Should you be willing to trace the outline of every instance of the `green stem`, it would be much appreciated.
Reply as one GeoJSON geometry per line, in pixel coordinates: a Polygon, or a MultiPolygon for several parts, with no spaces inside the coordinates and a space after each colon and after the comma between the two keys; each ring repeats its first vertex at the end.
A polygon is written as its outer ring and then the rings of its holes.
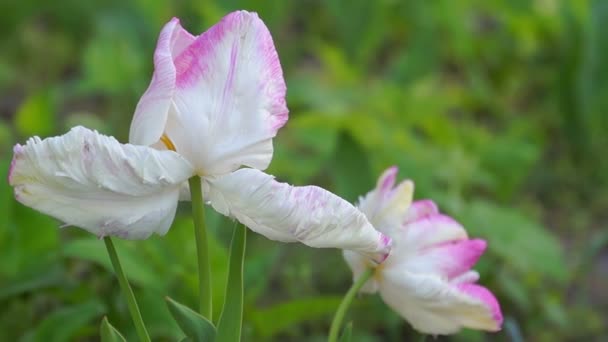
{"type": "Polygon", "coordinates": [[[146,329],[133,292],[121,266],[115,247],[110,237],[106,236],[104,240],[108,253],[121,289],[127,301],[128,307],[140,341],[146,342],[150,342],[150,338],[146,329]]]}
{"type": "Polygon", "coordinates": [[[363,286],[372,276],[375,270],[372,268],[367,268],[364,272],[353,284],[349,290],[344,297],[334,316],[330,329],[328,340],[330,342],[337,342],[339,336],[340,329],[346,312],[350,306],[352,301],[357,293],[363,286]]]}
{"type": "Polygon", "coordinates": [[[420,336],[418,340],[420,342],[425,342],[426,340],[426,336],[428,335],[424,334],[420,334],[420,336]]]}
{"type": "Polygon", "coordinates": [[[201,180],[199,176],[194,176],[189,179],[189,184],[191,196],[195,235],[197,251],[199,284],[199,310],[202,316],[212,321],[212,293],[211,278],[210,261],[208,247],[207,234],[205,225],[203,197],[202,193],[201,180]]]}

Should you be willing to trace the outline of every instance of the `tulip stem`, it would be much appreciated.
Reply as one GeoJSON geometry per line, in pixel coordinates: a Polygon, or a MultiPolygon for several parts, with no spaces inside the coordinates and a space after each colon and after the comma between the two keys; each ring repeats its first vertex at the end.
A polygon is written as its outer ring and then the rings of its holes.
{"type": "Polygon", "coordinates": [[[344,297],[337,310],[334,316],[330,329],[328,340],[330,342],[337,342],[339,333],[341,328],[343,319],[355,296],[358,292],[363,286],[373,275],[375,270],[372,268],[367,268],[364,272],[353,284],[349,290],[344,297]]]}
{"type": "Polygon", "coordinates": [[[197,176],[189,178],[189,184],[191,196],[195,236],[197,251],[199,286],[199,310],[201,315],[212,321],[212,295],[211,276],[209,252],[207,235],[205,223],[203,197],[201,183],[201,178],[197,176]]]}
{"type": "Polygon", "coordinates": [[[140,341],[146,342],[150,342],[150,338],[144,324],[136,299],[122,268],[114,245],[110,237],[106,236],[104,240],[110,259],[123,294],[127,301],[128,307],[140,341]]]}

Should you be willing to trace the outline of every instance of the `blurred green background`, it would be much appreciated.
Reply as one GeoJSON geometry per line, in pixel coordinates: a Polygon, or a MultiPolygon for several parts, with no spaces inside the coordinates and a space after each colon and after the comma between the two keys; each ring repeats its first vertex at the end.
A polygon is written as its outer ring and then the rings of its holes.
{"type": "MultiPolygon", "coordinates": [[[[416,198],[434,198],[443,210],[464,224],[472,236],[486,238],[490,247],[478,266],[482,282],[497,294],[506,318],[503,330],[498,335],[469,331],[438,341],[599,341],[608,339],[608,233],[606,229],[608,200],[608,40],[605,36],[608,13],[607,1],[516,0],[408,1],[219,1],[69,0],[59,1],[9,0],[0,2],[0,171],[6,178],[12,145],[36,134],[42,137],[61,134],[78,123],[126,141],[132,113],[151,76],[153,51],[161,26],[175,15],[190,32],[200,33],[233,9],[256,10],[272,31],[288,84],[289,121],[275,140],[275,156],[269,171],[283,180],[298,184],[319,184],[352,201],[372,188],[378,174],[389,165],[399,165],[401,177],[416,181],[416,198]]],[[[59,223],[15,202],[7,182],[0,182],[0,341],[95,341],[100,320],[104,315],[131,339],[135,337],[127,310],[111,271],[102,241],[75,228],[59,229],[59,223]]],[[[334,309],[351,282],[351,275],[338,250],[314,250],[295,244],[279,244],[250,233],[246,264],[245,341],[323,341],[334,309]]],[[[173,228],[166,237],[117,244],[154,340],[174,340],[181,335],[162,301],[165,294],[195,307],[196,297],[195,251],[188,203],[183,203],[173,228]]],[[[348,318],[355,320],[356,341],[399,341],[414,336],[410,327],[373,295],[357,301],[348,318]]],[[[214,235],[212,250],[216,289],[223,290],[228,241],[234,224],[207,211],[214,235]]],[[[218,290],[215,304],[218,309],[224,295],[218,290]]]]}

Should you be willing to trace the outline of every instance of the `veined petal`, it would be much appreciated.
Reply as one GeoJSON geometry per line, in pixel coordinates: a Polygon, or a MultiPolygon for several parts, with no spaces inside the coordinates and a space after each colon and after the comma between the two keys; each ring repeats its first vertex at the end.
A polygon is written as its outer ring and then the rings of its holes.
{"type": "Polygon", "coordinates": [[[486,289],[478,285],[470,284],[452,284],[439,278],[441,277],[425,274],[415,274],[399,268],[384,269],[380,286],[380,293],[385,303],[407,320],[415,329],[423,333],[436,335],[457,333],[461,328],[468,328],[491,331],[499,331],[502,324],[502,315],[496,298],[486,289]]]}
{"type": "Polygon", "coordinates": [[[240,169],[228,175],[207,181],[209,185],[207,196],[214,208],[222,214],[234,217],[253,230],[271,239],[287,242],[298,241],[313,247],[339,248],[356,251],[370,255],[379,261],[383,260],[390,247],[391,239],[375,230],[362,213],[345,200],[321,188],[314,186],[295,187],[288,184],[275,181],[274,177],[254,169],[240,169]]]}
{"type": "Polygon", "coordinates": [[[173,60],[186,49],[196,38],[182,28],[178,18],[174,18],[165,25],[160,34],[154,55],[154,73],[149,86],[137,105],[130,129],[129,140],[132,144],[149,146],[157,142],[163,134],[176,86],[176,68],[173,60]]]}
{"type": "Polygon", "coordinates": [[[174,60],[176,71],[176,86],[165,132],[174,145],[177,151],[191,161],[200,175],[222,175],[233,171],[243,165],[263,170],[269,165],[273,152],[272,139],[287,120],[288,112],[285,101],[286,88],[280,63],[269,31],[255,13],[239,11],[228,15],[200,36],[174,60]]]}
{"type": "Polygon", "coordinates": [[[113,235],[128,239],[143,239],[154,233],[165,234],[170,226],[176,211],[180,185],[193,174],[193,169],[189,162],[173,151],[158,151],[147,147],[119,143],[115,139],[81,127],[75,127],[65,135],[42,140],[37,137],[32,138],[24,145],[16,145],[8,182],[13,186],[16,199],[25,205],[61,220],[67,224],[80,227],[98,236],[113,235]]]}

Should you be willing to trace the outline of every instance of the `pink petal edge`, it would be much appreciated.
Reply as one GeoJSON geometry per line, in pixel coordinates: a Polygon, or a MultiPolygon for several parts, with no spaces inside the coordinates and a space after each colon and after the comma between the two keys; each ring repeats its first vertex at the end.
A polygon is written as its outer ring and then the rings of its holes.
{"type": "Polygon", "coordinates": [[[12,186],[12,176],[17,162],[17,158],[22,155],[23,148],[24,147],[19,144],[15,144],[13,148],[13,152],[14,154],[10,164],[8,173],[7,178],[8,183],[12,186]]]}
{"type": "MultiPolygon", "coordinates": [[[[274,134],[288,121],[288,111],[285,98],[286,94],[286,87],[280,62],[272,37],[266,26],[256,13],[244,11],[235,11],[225,16],[218,23],[196,38],[194,42],[179,55],[174,61],[176,69],[176,83],[179,88],[183,88],[193,85],[206,71],[208,66],[198,61],[209,58],[223,38],[228,32],[237,30],[241,36],[247,33],[254,34],[266,64],[265,72],[260,76],[262,84],[272,83],[270,93],[266,94],[270,99],[271,103],[270,118],[270,128],[274,134]]],[[[231,73],[234,67],[238,45],[238,41],[234,41],[231,47],[231,66],[225,91],[230,91],[233,76],[231,73]]]]}
{"type": "Polygon", "coordinates": [[[464,283],[456,285],[456,287],[465,294],[479,300],[484,303],[489,310],[492,316],[492,318],[496,323],[496,331],[500,330],[502,326],[503,321],[503,317],[499,303],[495,296],[486,288],[476,284],[472,284],[464,283]]]}
{"type": "Polygon", "coordinates": [[[433,201],[429,199],[424,200],[419,200],[412,203],[410,207],[406,216],[405,223],[409,223],[430,216],[440,214],[437,206],[433,201]]]}

